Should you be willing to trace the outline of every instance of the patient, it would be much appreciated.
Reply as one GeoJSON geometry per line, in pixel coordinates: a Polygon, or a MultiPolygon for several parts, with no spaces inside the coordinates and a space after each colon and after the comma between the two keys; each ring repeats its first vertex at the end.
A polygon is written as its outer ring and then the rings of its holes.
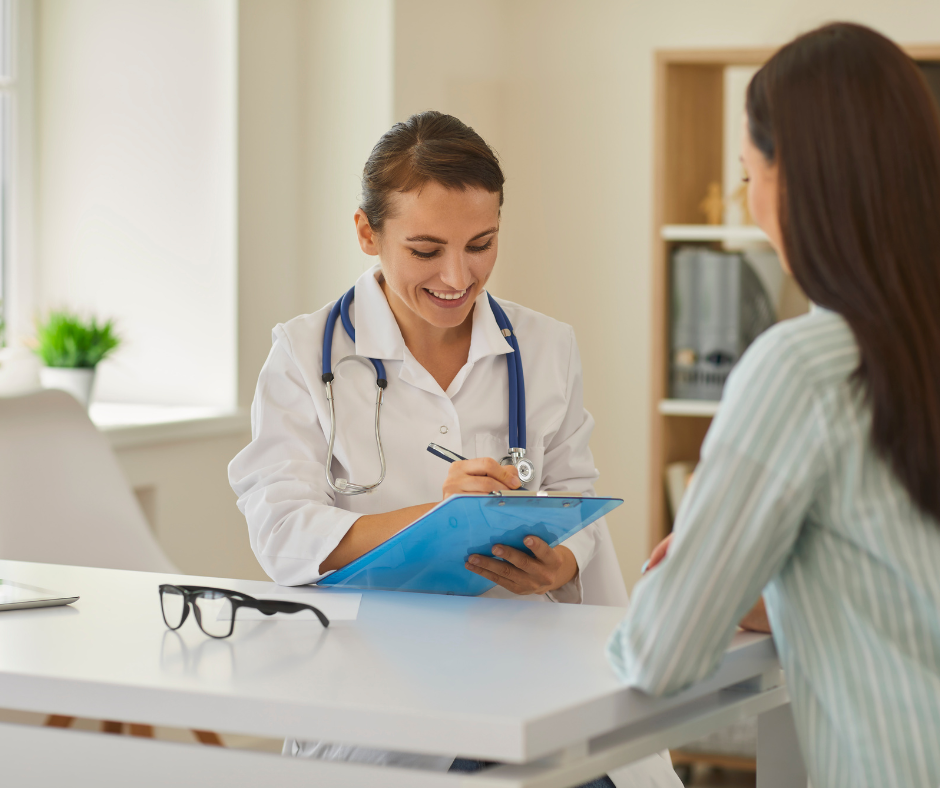
{"type": "Polygon", "coordinates": [[[898,46],[868,27],[836,23],[801,36],[774,55],[749,84],[742,156],[749,183],[749,209],[816,309],[809,314],[774,326],[749,348],[727,381],[722,405],[705,439],[700,463],[679,512],[666,559],[637,586],[629,613],[608,642],[608,659],[624,682],[655,695],[674,693],[714,672],[739,622],[762,594],[787,682],[803,756],[814,787],[940,786],[940,581],[940,152],[940,112],[918,67],[898,46]]]}

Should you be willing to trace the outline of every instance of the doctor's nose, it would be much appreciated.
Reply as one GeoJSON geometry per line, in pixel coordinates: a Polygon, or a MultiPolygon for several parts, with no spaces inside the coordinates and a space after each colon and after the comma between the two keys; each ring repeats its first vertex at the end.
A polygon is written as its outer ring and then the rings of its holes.
{"type": "Polygon", "coordinates": [[[470,269],[470,262],[467,255],[463,253],[458,252],[445,258],[439,274],[441,279],[444,284],[456,290],[462,290],[468,287],[472,281],[472,277],[470,269]]]}

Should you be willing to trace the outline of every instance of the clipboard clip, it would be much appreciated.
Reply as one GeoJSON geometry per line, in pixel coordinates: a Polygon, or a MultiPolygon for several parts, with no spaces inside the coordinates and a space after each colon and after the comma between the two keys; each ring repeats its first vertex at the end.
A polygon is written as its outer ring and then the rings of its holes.
{"type": "Polygon", "coordinates": [[[504,491],[491,491],[488,495],[499,497],[549,497],[572,498],[580,498],[585,496],[581,493],[561,491],[536,491],[514,490],[508,490],[504,491]]]}

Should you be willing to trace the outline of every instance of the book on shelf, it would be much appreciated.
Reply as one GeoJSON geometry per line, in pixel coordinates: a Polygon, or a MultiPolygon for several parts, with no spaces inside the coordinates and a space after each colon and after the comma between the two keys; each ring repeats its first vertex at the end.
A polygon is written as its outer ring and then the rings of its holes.
{"type": "Polygon", "coordinates": [[[670,398],[719,401],[728,374],[750,343],[776,320],[775,308],[763,278],[754,268],[766,268],[766,259],[753,257],[751,252],[739,253],[717,251],[708,247],[682,246],[674,252],[671,262],[670,398]]]}

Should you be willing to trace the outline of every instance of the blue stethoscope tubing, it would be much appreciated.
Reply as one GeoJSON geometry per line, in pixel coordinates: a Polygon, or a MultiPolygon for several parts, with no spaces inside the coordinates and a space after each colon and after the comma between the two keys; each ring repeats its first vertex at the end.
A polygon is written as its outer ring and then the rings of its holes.
{"type": "Polygon", "coordinates": [[[488,300],[499,328],[514,352],[506,355],[509,383],[509,441],[510,447],[517,447],[524,451],[526,447],[526,425],[524,376],[521,359],[521,352],[511,324],[503,309],[491,295],[487,292],[488,300]]]}
{"type": "MultiPolygon", "coordinates": [[[[336,432],[335,401],[332,386],[334,376],[332,362],[332,341],[337,320],[341,321],[348,336],[355,344],[356,334],[348,313],[356,292],[353,286],[331,308],[324,331],[322,358],[322,375],[330,410],[330,434],[325,472],[328,483],[335,492],[346,495],[354,495],[370,492],[381,484],[386,474],[386,465],[380,431],[380,414],[384,391],[388,384],[384,365],[381,360],[352,354],[337,362],[336,368],[349,359],[372,365],[376,374],[376,387],[375,434],[380,463],[380,478],[372,484],[362,485],[343,479],[333,479],[331,469],[336,432]]],[[[526,457],[526,419],[524,378],[519,345],[512,326],[503,309],[488,292],[488,301],[500,331],[514,352],[506,354],[509,388],[509,453],[501,463],[516,465],[522,483],[530,481],[534,476],[534,466],[526,457]]]]}

